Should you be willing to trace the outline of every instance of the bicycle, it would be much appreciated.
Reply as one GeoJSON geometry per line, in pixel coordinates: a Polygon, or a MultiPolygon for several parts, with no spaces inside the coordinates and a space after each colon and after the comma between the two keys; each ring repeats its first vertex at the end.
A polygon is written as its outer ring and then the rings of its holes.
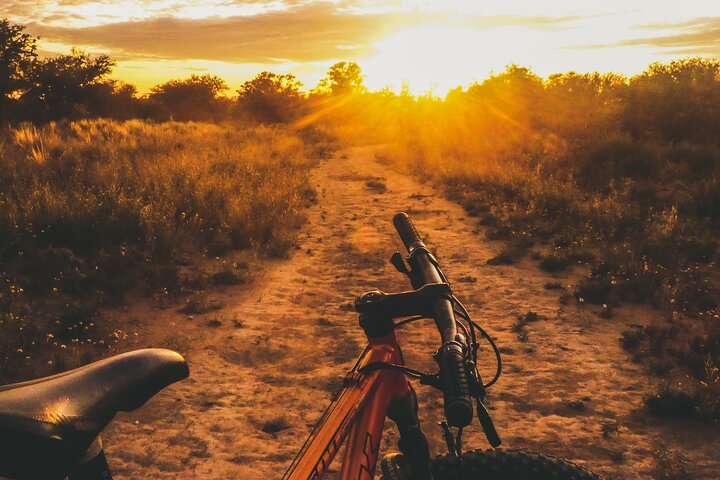
{"type": "MultiPolygon", "coordinates": [[[[408,252],[406,259],[397,251],[390,260],[397,270],[408,277],[414,290],[399,293],[369,292],[356,299],[355,308],[369,343],[344,379],[343,388],[324,414],[286,471],[282,480],[321,480],[343,443],[347,446],[338,478],[342,480],[372,480],[375,474],[385,417],[391,418],[400,432],[399,453],[388,455],[380,462],[384,480],[436,480],[453,479],[480,480],[601,480],[600,476],[562,459],[527,452],[498,450],[501,440],[483,403],[487,389],[497,382],[503,370],[500,352],[490,335],[471,318],[467,310],[455,296],[435,257],[429,252],[406,213],[398,213],[392,220],[408,252]],[[405,366],[395,329],[423,319],[434,319],[442,341],[434,357],[439,367],[439,373],[425,373],[405,366]],[[445,420],[440,423],[449,453],[433,461],[418,416],[417,398],[408,376],[443,392],[445,420]],[[473,421],[474,411],[493,450],[464,452],[462,446],[463,429],[473,421]],[[491,381],[484,383],[477,369],[478,335],[487,341],[495,353],[497,368],[491,381]]],[[[13,478],[69,478],[73,480],[95,480],[112,478],[99,436],[118,411],[135,410],[164,387],[189,376],[188,366],[179,354],[166,350],[148,349],[123,354],[47,378],[0,387],[0,475],[13,478]]]]}
{"type": "Polygon", "coordinates": [[[596,480],[602,478],[582,467],[560,459],[526,452],[497,450],[462,452],[462,431],[474,419],[473,402],[481,426],[490,445],[495,448],[502,443],[483,401],[488,388],[497,382],[503,372],[500,351],[490,335],[471,318],[467,310],[454,294],[436,259],[425,245],[410,219],[404,212],[393,217],[393,223],[408,252],[406,259],[397,251],[391,258],[392,265],[410,280],[413,290],[399,293],[369,292],[356,299],[355,308],[369,343],[345,378],[343,388],[337,398],[328,408],[282,478],[286,480],[321,479],[344,441],[345,454],[338,478],[342,480],[373,480],[385,417],[394,420],[400,435],[398,445],[400,453],[387,455],[381,463],[384,480],[440,480],[444,479],[491,480],[596,480]],[[439,373],[425,373],[405,366],[395,331],[398,327],[425,319],[433,319],[440,335],[441,344],[434,357],[439,367],[439,373]],[[443,392],[445,421],[440,423],[448,449],[447,456],[431,461],[428,444],[419,422],[416,394],[407,377],[419,380],[420,384],[431,386],[443,392]],[[488,342],[495,353],[497,368],[492,380],[484,384],[477,368],[478,334],[488,342]]]}
{"type": "Polygon", "coordinates": [[[0,387],[0,476],[21,479],[55,479],[68,477],[72,480],[103,480],[112,478],[99,435],[119,411],[131,411],[137,409],[163,388],[188,376],[190,371],[183,357],[177,353],[162,349],[142,349],[118,355],[52,376],[0,387]]]}

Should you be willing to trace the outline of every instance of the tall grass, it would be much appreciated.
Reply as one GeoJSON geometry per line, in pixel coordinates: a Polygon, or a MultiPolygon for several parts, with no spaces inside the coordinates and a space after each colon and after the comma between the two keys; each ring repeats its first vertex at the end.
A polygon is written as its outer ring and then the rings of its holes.
{"type": "MultiPolygon", "coordinates": [[[[702,90],[711,98],[720,98],[720,62],[690,60],[651,66],[648,72],[628,80],[615,76],[564,74],[543,80],[516,66],[466,91],[452,91],[444,101],[428,99],[407,100],[397,114],[402,129],[388,136],[383,156],[395,166],[436,183],[488,227],[488,237],[511,242],[497,263],[509,263],[532,247],[540,266],[552,272],[578,262],[590,262],[590,271],[574,292],[578,301],[606,306],[600,311],[609,316],[612,306],[623,302],[649,302],[665,313],[656,326],[634,333],[641,338],[630,350],[652,371],[672,378],[690,374],[698,381],[690,382],[691,397],[717,391],[718,379],[708,380],[707,365],[720,365],[719,316],[720,280],[716,264],[720,216],[720,143],[716,135],[718,115],[696,91],[702,90]],[[667,118],[666,91],[686,93],[673,97],[675,118],[667,118]]],[[[709,416],[720,418],[716,407],[703,409],[709,416]]]]}
{"type": "Polygon", "coordinates": [[[211,124],[95,121],[52,123],[42,128],[26,125],[0,133],[0,317],[2,333],[0,363],[4,371],[29,361],[38,353],[46,357],[48,345],[63,349],[91,338],[95,343],[102,336],[93,320],[96,306],[121,301],[123,293],[141,286],[151,292],[180,290],[179,267],[208,255],[214,257],[238,249],[249,249],[275,256],[285,255],[294,243],[295,230],[304,222],[303,207],[315,197],[306,175],[317,159],[316,143],[305,143],[300,135],[279,127],[241,128],[211,124]]]}
{"type": "Polygon", "coordinates": [[[713,147],[692,145],[662,146],[634,140],[600,139],[590,152],[591,161],[613,163],[625,173],[614,177],[611,166],[598,166],[602,173],[583,173],[582,166],[544,173],[542,162],[531,168],[518,150],[503,162],[493,163],[458,151],[463,139],[457,139],[451,150],[432,156],[420,154],[423,150],[400,145],[388,146],[384,155],[400,168],[409,169],[443,186],[447,195],[456,200],[488,227],[488,238],[510,241],[504,252],[516,258],[531,248],[538,252],[539,267],[550,270],[547,265],[568,265],[590,261],[590,273],[578,283],[574,293],[579,302],[604,306],[599,312],[610,312],[613,306],[626,302],[648,302],[661,311],[655,325],[635,332],[643,339],[628,347],[636,360],[646,365],[651,372],[672,379],[689,375],[696,380],[679,382],[685,396],[693,399],[694,410],[685,416],[704,416],[720,420],[720,382],[716,376],[710,379],[707,365],[720,365],[719,278],[717,267],[717,239],[720,232],[720,205],[716,200],[720,153],[713,147]],[[600,189],[582,184],[607,181],[600,189]],[[704,173],[698,173],[695,163],[703,164],[704,173]],[[643,160],[633,161],[634,155],[642,155],[643,160]],[[626,161],[633,164],[627,168],[621,165],[626,161]]]}

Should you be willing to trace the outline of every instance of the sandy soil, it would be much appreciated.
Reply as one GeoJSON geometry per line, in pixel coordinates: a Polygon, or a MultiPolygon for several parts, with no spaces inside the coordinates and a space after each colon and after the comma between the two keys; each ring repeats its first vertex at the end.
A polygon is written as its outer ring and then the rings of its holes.
{"type": "MultiPolygon", "coordinates": [[[[656,313],[640,306],[619,308],[611,319],[599,318],[596,307],[558,301],[564,290],[545,290],[546,282],[558,282],[567,287],[584,272],[581,266],[560,276],[541,272],[530,259],[514,266],[490,266],[485,263],[500,251],[500,243],[486,241],[481,227],[458,206],[442,198],[429,186],[393,172],[376,162],[372,147],[352,148],[321,164],[314,173],[320,203],[309,210],[309,221],[300,234],[299,247],[288,260],[267,261],[251,286],[228,287],[211,295],[225,305],[221,310],[190,317],[173,308],[159,309],[141,303],[124,312],[133,347],[162,346],[178,350],[188,358],[192,378],[166,389],[138,412],[119,415],[105,436],[106,449],[117,478],[220,478],[265,479],[279,478],[339,387],[340,380],[362,348],[364,339],[351,305],[357,295],[374,288],[395,291],[408,288],[406,282],[386,261],[400,245],[390,221],[395,211],[407,211],[439,259],[456,292],[474,316],[495,337],[504,354],[505,372],[499,383],[492,388],[487,402],[506,448],[527,448],[561,456],[589,467],[613,479],[653,479],[655,464],[652,452],[663,445],[686,456],[695,479],[720,479],[720,433],[716,427],[696,423],[659,421],[643,413],[642,400],[658,381],[645,375],[619,346],[619,337],[628,324],[649,322],[656,313]],[[527,326],[524,340],[511,328],[519,315],[534,310],[542,319],[527,326]],[[365,184],[372,179],[384,181],[388,190],[381,193],[365,184]]],[[[425,370],[435,369],[430,355],[438,345],[438,335],[432,324],[415,324],[399,333],[408,365],[425,370]]],[[[434,455],[446,452],[437,424],[442,410],[440,393],[418,385],[422,418],[434,455]]],[[[464,437],[468,447],[486,447],[480,428],[470,428],[464,437]]],[[[388,421],[383,450],[393,450],[397,435],[388,421]]],[[[494,366],[490,349],[482,350],[488,376],[494,366]]]]}

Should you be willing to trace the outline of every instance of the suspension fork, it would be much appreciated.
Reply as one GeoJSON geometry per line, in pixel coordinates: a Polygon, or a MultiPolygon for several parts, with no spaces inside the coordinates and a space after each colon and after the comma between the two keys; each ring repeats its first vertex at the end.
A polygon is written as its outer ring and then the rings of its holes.
{"type": "Polygon", "coordinates": [[[418,415],[418,406],[416,393],[408,382],[408,392],[402,396],[395,398],[390,404],[387,416],[395,422],[400,435],[398,446],[410,470],[410,478],[418,480],[431,480],[430,457],[428,441],[421,427],[418,415]]]}
{"type": "Polygon", "coordinates": [[[68,480],[112,480],[112,476],[109,467],[104,451],[101,438],[98,436],[89,448],[83,459],[68,476],[68,480]]]}

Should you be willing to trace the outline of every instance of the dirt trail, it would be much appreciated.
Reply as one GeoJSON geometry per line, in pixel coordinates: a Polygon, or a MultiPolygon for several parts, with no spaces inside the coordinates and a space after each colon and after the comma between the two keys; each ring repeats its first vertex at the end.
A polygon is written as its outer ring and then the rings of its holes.
{"type": "MultiPolygon", "coordinates": [[[[716,427],[685,423],[659,422],[642,413],[642,399],[655,385],[619,346],[619,335],[628,324],[648,322],[654,312],[638,307],[617,309],[612,319],[600,319],[594,307],[558,302],[561,291],[544,289],[546,282],[572,283],[582,270],[554,276],[542,272],[529,260],[514,266],[489,266],[485,262],[499,252],[501,244],[485,241],[483,232],[461,208],[437,195],[431,187],[392,172],[375,161],[372,147],[349,149],[317,167],[313,178],[319,192],[319,204],[309,210],[309,221],[300,234],[300,245],[289,260],[268,262],[252,286],[229,287],[213,296],[224,303],[224,309],[190,318],[174,309],[160,310],[144,307],[133,308],[131,329],[142,333],[135,347],[145,345],[173,347],[186,355],[191,367],[191,378],[164,391],[138,412],[120,416],[106,434],[106,447],[117,478],[215,478],[266,479],[279,478],[339,386],[342,377],[363,346],[363,336],[351,307],[356,296],[372,288],[393,291],[408,288],[403,278],[386,262],[391,253],[400,247],[390,221],[395,211],[407,211],[442,263],[456,293],[502,348],[505,364],[504,377],[491,389],[488,403],[506,448],[531,448],[582,463],[614,479],[651,478],[655,465],[652,453],[662,444],[687,456],[697,479],[719,478],[720,462],[716,456],[720,438],[716,427]],[[523,342],[512,328],[518,316],[532,310],[541,318],[526,327],[527,337],[523,342]],[[370,179],[386,183],[387,191],[368,185],[370,179]]],[[[433,369],[431,353],[437,346],[437,332],[431,324],[414,325],[399,333],[408,364],[421,369],[433,369]]],[[[441,395],[426,387],[418,387],[424,424],[434,454],[445,453],[437,422],[442,409],[441,395]]],[[[473,427],[464,436],[469,447],[485,447],[480,429],[473,427]]],[[[388,423],[383,449],[393,449],[397,437],[388,423]]],[[[493,358],[488,348],[483,355],[492,371],[493,358]]]]}

